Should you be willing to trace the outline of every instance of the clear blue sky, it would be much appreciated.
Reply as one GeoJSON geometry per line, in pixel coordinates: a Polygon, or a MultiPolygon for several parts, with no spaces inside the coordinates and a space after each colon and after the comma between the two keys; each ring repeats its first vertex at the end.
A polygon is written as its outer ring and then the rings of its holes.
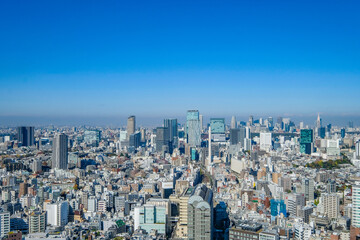
{"type": "Polygon", "coordinates": [[[111,116],[115,115],[174,116],[185,115],[186,109],[198,109],[205,115],[226,115],[315,114],[319,112],[325,114],[359,114],[360,70],[360,1],[354,1],[145,1],[11,1],[0,1],[0,116],[111,116]]]}

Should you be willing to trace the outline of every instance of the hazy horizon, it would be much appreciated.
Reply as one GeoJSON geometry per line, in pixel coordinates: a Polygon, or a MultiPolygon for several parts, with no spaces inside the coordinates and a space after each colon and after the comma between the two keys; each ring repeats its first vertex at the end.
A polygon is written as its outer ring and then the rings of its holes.
{"type": "MultiPolygon", "coordinates": [[[[127,116],[65,116],[61,117],[49,116],[0,116],[0,127],[14,127],[22,125],[31,125],[37,127],[45,127],[50,125],[59,126],[80,126],[103,127],[125,127],[127,123],[127,116]]],[[[186,120],[186,112],[182,116],[155,116],[153,117],[140,115],[136,116],[136,123],[137,127],[155,127],[163,125],[163,119],[168,118],[177,118],[180,124],[184,124],[186,120]]],[[[348,126],[349,121],[353,121],[354,127],[360,127],[360,115],[320,115],[324,126],[330,123],[334,126],[348,126]]],[[[261,118],[273,117],[274,123],[277,121],[277,117],[288,117],[298,125],[302,120],[305,125],[313,126],[317,118],[317,114],[312,114],[310,115],[268,115],[264,116],[258,115],[253,115],[255,120],[261,118]]],[[[204,115],[204,126],[208,123],[211,117],[224,117],[226,124],[230,124],[232,115],[221,115],[215,114],[211,116],[204,115]]],[[[248,121],[249,115],[234,115],[237,121],[248,121]]]]}

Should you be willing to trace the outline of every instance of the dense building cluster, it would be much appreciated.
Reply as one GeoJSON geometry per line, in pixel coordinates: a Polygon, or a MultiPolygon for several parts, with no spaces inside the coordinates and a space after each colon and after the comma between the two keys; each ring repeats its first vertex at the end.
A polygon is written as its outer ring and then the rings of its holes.
{"type": "Polygon", "coordinates": [[[40,127],[24,126],[0,129],[0,239],[65,239],[187,239],[191,240],[222,239],[276,240],[285,239],[313,240],[317,239],[346,240],[360,239],[360,129],[351,122],[346,126],[323,125],[320,115],[311,126],[280,117],[275,122],[272,117],[255,119],[252,115],[247,121],[238,121],[233,117],[228,125],[224,118],[210,118],[207,124],[197,110],[188,110],[184,124],[175,119],[166,119],[156,128],[136,127],[136,116],[129,116],[126,128],[86,127],[40,127]]]}

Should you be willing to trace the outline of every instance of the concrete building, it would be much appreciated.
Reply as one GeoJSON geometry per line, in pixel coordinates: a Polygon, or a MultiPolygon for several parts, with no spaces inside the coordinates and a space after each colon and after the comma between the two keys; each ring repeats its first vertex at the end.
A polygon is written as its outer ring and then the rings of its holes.
{"type": "Polygon", "coordinates": [[[5,211],[2,209],[0,209],[0,238],[4,237],[5,236],[10,232],[10,213],[5,211]]]}
{"type": "Polygon", "coordinates": [[[205,185],[201,184],[196,187],[196,188],[193,194],[189,199],[188,204],[188,240],[195,240],[200,239],[204,240],[207,239],[212,239],[213,221],[213,193],[211,189],[208,189],[205,185]]]}
{"type": "Polygon", "coordinates": [[[49,224],[53,226],[65,226],[68,222],[69,209],[69,205],[68,202],[64,201],[60,202],[52,203],[46,205],[47,219],[47,224],[49,224]]]}
{"type": "Polygon", "coordinates": [[[149,233],[153,230],[157,230],[158,233],[162,234],[166,234],[167,226],[167,222],[166,207],[164,206],[157,206],[150,204],[146,204],[144,205],[139,207],[135,207],[134,212],[134,228],[135,230],[140,229],[142,229],[149,233]]]}
{"type": "Polygon", "coordinates": [[[44,212],[38,211],[33,211],[29,216],[29,220],[28,218],[29,224],[29,233],[32,234],[32,233],[45,232],[46,228],[47,220],[47,214],[45,210],[44,212]]]}
{"type": "Polygon", "coordinates": [[[360,185],[353,185],[352,188],[352,220],[351,218],[352,226],[353,226],[357,228],[360,228],[360,185]]]}
{"type": "Polygon", "coordinates": [[[54,136],[53,145],[52,164],[52,169],[68,169],[68,139],[67,135],[63,134],[58,134],[54,136]]]}
{"type": "Polygon", "coordinates": [[[330,219],[337,219],[339,215],[340,210],[339,207],[339,196],[336,194],[324,194],[320,197],[322,197],[322,201],[324,208],[324,212],[326,216],[330,219]]]}

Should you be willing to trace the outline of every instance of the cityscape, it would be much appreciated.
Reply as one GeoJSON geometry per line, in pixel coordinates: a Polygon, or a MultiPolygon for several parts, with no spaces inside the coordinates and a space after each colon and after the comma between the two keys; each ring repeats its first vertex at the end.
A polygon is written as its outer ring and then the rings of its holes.
{"type": "Polygon", "coordinates": [[[111,0],[95,1],[1,0],[0,8],[0,240],[287,240],[360,240],[360,1],[261,1],[231,0],[219,1],[111,0]]]}
{"type": "Polygon", "coordinates": [[[357,239],[360,233],[360,172],[360,129],[350,121],[347,126],[324,125],[319,114],[312,126],[294,122],[289,118],[281,117],[255,118],[250,115],[247,121],[238,121],[234,115],[228,125],[224,118],[210,118],[210,122],[203,122],[203,117],[198,110],[187,110],[185,123],[181,123],[176,119],[165,119],[155,128],[137,127],[137,116],[128,116],[126,128],[68,127],[47,127],[19,126],[15,128],[2,128],[0,137],[1,159],[1,236],[5,239],[113,239],[313,239],[357,239]]]}

